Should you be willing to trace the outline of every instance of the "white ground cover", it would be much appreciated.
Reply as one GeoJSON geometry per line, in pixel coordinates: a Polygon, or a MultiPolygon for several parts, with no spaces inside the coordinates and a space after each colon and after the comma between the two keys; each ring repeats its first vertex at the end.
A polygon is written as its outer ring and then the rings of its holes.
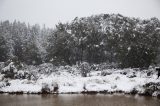
{"type": "MultiPolygon", "coordinates": [[[[100,91],[114,92],[121,91],[125,93],[129,93],[134,90],[136,90],[140,93],[143,93],[145,89],[144,90],[143,85],[148,84],[146,83],[152,82],[156,83],[160,82],[160,77],[158,80],[156,71],[149,76],[147,76],[147,70],[143,71],[136,71],[132,69],[128,69],[120,70],[113,69],[103,70],[103,72],[110,73],[110,74],[103,76],[101,75],[102,71],[91,71],[88,75],[88,77],[81,77],[81,76],[75,68],[74,73],[70,73],[67,69],[62,69],[57,72],[53,72],[50,74],[38,74],[39,78],[35,80],[21,79],[8,79],[9,86],[5,86],[4,80],[0,82],[0,91],[5,92],[15,92],[32,93],[36,93],[41,92],[43,84],[47,84],[49,89],[51,90],[51,94],[55,92],[52,92],[55,85],[58,85],[58,93],[77,93],[93,91],[99,92],[100,91]],[[129,77],[133,75],[133,74],[137,76],[134,77],[129,77]],[[125,74],[121,74],[125,72],[127,73],[125,74]]],[[[1,80],[3,76],[1,73],[0,77],[1,80]]],[[[155,95],[156,91],[153,95],[154,97],[155,95]]]]}

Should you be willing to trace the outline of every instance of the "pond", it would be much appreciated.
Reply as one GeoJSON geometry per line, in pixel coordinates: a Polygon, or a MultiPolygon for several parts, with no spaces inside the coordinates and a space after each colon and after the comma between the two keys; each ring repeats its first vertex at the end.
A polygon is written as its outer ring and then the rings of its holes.
{"type": "Polygon", "coordinates": [[[29,95],[25,94],[21,95],[1,94],[0,95],[0,106],[160,106],[160,99],[153,97],[142,96],[134,95],[136,96],[131,95],[113,94],[115,95],[105,94],[88,95],[86,94],[62,94],[56,95],[50,94],[46,95],[42,94],[43,95],[35,95],[31,94],[29,95]]]}

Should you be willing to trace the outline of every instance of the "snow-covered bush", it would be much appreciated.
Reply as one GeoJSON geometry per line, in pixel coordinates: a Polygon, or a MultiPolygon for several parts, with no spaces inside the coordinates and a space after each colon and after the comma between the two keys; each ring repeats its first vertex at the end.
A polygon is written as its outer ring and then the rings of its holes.
{"type": "Polygon", "coordinates": [[[25,70],[20,70],[15,74],[15,78],[18,79],[29,79],[31,75],[32,74],[25,70]]]}
{"type": "Polygon", "coordinates": [[[113,69],[118,67],[118,64],[116,63],[111,62],[113,63],[103,63],[99,64],[99,69],[103,70],[108,69],[113,69]]]}
{"type": "Polygon", "coordinates": [[[38,66],[37,67],[39,73],[44,74],[52,74],[50,73],[55,72],[57,67],[56,66],[52,66],[54,65],[50,63],[46,63],[42,64],[38,66]]]}
{"type": "Polygon", "coordinates": [[[145,89],[144,94],[149,95],[155,95],[154,92],[158,91],[156,92],[160,91],[160,83],[159,83],[149,82],[151,83],[147,83],[142,87],[145,89]]]}
{"type": "Polygon", "coordinates": [[[6,75],[3,77],[8,78],[14,79],[12,78],[14,78],[16,73],[17,73],[17,69],[15,65],[14,66],[14,62],[9,63],[6,67],[3,68],[1,73],[6,75]]]}
{"type": "Polygon", "coordinates": [[[118,64],[114,63],[102,63],[100,64],[93,64],[90,66],[91,70],[98,71],[102,71],[108,69],[113,69],[118,67],[118,64]]]}
{"type": "Polygon", "coordinates": [[[0,88],[8,86],[10,86],[10,84],[8,80],[9,79],[4,79],[6,80],[0,81],[0,88]]]}
{"type": "Polygon", "coordinates": [[[100,70],[99,67],[100,69],[99,64],[92,64],[90,67],[91,70],[98,71],[100,70]]]}
{"type": "Polygon", "coordinates": [[[156,91],[151,95],[159,98],[160,98],[160,91],[156,91]]]}
{"type": "Polygon", "coordinates": [[[89,63],[85,62],[82,62],[79,67],[81,72],[82,77],[87,77],[87,75],[90,71],[90,67],[89,63]]]}
{"type": "Polygon", "coordinates": [[[1,73],[4,74],[4,77],[7,78],[15,79],[13,78],[18,79],[29,79],[31,73],[30,68],[32,66],[29,66],[18,61],[17,58],[12,58],[14,59],[11,59],[4,63],[5,65],[4,69],[3,67],[1,73]]]}
{"type": "Polygon", "coordinates": [[[4,82],[0,82],[0,88],[7,86],[6,85],[6,83],[4,82]]]}
{"type": "Polygon", "coordinates": [[[80,66],[76,65],[71,66],[67,65],[65,66],[63,66],[57,67],[57,71],[59,72],[63,72],[61,71],[69,73],[73,75],[79,75],[81,73],[80,70],[80,66]]]}

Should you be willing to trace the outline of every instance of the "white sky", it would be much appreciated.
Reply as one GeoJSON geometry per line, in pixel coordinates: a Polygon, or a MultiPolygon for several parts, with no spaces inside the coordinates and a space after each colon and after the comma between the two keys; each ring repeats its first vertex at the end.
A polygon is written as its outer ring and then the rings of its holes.
{"type": "Polygon", "coordinates": [[[156,17],[160,19],[160,0],[0,0],[0,20],[8,20],[12,21],[17,20],[26,22],[31,24],[35,24],[37,23],[41,25],[45,24],[48,27],[52,27],[59,22],[65,22],[73,20],[76,17],[90,16],[92,15],[104,13],[119,13],[125,16],[137,17],[144,18],[156,17]]]}

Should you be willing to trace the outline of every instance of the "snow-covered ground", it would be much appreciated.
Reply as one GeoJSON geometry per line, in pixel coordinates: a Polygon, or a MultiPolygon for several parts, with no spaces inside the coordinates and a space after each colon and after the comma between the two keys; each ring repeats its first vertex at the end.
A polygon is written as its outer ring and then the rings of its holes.
{"type": "MultiPolygon", "coordinates": [[[[14,79],[4,78],[4,74],[0,74],[0,92],[11,93],[21,92],[26,93],[42,93],[43,90],[46,90],[46,92],[51,93],[76,93],[99,92],[112,93],[116,92],[131,93],[145,94],[149,94],[153,96],[156,96],[160,94],[160,77],[158,80],[157,77],[157,72],[154,70],[146,70],[126,69],[121,70],[119,69],[108,69],[97,71],[92,70],[88,73],[87,77],[82,77],[79,71],[74,67],[65,68],[63,67],[58,68],[56,71],[50,71],[48,67],[45,67],[45,71],[49,72],[48,74],[40,72],[36,73],[37,77],[37,79],[32,78],[30,79],[14,79]],[[59,89],[55,90],[55,88],[56,87],[59,89]],[[151,85],[146,85],[149,84],[151,85]]],[[[37,72],[36,68],[34,72],[37,72]]]]}

